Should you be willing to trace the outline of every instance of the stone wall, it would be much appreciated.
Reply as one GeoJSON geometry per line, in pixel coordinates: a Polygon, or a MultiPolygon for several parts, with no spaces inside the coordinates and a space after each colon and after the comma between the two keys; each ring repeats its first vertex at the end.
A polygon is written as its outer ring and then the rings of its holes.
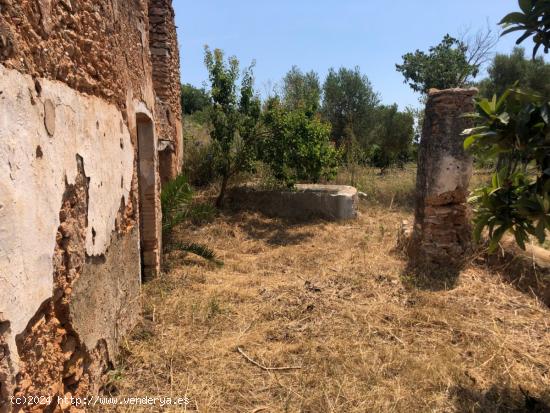
{"type": "MultiPolygon", "coordinates": [[[[145,252],[152,256],[150,272],[154,274],[160,266],[159,134],[160,128],[151,134],[149,143],[153,149],[150,165],[154,174],[149,230],[157,236],[147,252],[140,249],[140,230],[138,117],[160,126],[162,118],[154,85],[149,35],[148,0],[0,0],[0,412],[13,410],[8,401],[11,395],[63,395],[86,396],[100,391],[104,374],[114,363],[119,337],[125,333],[139,314],[138,300],[142,268],[140,256],[145,252]]],[[[176,146],[180,144],[180,135],[166,133],[176,146]]],[[[169,78],[174,82],[179,90],[179,72],[169,78]]]]}
{"type": "Polygon", "coordinates": [[[162,159],[160,172],[162,182],[172,179],[181,171],[183,148],[180,137],[182,136],[182,123],[179,74],[180,64],[178,43],[173,9],[170,0],[149,0],[149,25],[151,57],[153,64],[153,75],[154,87],[157,98],[157,116],[156,120],[159,137],[159,155],[162,159]]]}
{"type": "Polygon", "coordinates": [[[474,111],[473,98],[478,91],[474,89],[458,89],[438,90],[432,89],[429,93],[425,114],[422,137],[420,145],[418,164],[416,196],[415,220],[408,252],[416,263],[442,269],[455,267],[460,265],[471,245],[471,220],[467,200],[470,179],[472,174],[472,158],[464,151],[462,131],[470,126],[470,121],[461,115],[474,111]]]}

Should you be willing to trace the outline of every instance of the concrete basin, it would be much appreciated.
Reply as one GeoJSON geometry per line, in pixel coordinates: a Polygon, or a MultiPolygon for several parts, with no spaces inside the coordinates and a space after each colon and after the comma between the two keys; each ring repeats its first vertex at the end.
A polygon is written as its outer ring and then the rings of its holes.
{"type": "Polygon", "coordinates": [[[350,186],[338,185],[304,184],[299,184],[292,190],[262,190],[249,185],[233,189],[229,195],[230,204],[236,208],[257,210],[269,216],[300,219],[322,218],[329,220],[340,220],[355,219],[357,215],[358,194],[356,188],[350,186]]]}

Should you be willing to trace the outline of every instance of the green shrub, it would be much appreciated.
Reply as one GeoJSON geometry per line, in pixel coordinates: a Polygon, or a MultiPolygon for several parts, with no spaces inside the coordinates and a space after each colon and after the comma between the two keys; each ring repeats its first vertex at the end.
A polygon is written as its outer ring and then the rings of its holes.
{"type": "Polygon", "coordinates": [[[259,158],[270,167],[275,178],[290,187],[298,181],[307,181],[318,182],[321,178],[332,179],[336,174],[340,155],[330,140],[330,125],[323,122],[315,116],[308,116],[305,109],[289,110],[282,106],[278,99],[273,99],[268,104],[263,116],[263,122],[266,129],[266,133],[259,146],[259,158]]]}
{"type": "Polygon", "coordinates": [[[538,96],[527,94],[517,90],[508,90],[498,101],[495,96],[491,101],[484,98],[476,101],[476,114],[469,115],[478,121],[478,126],[464,132],[467,137],[464,144],[465,148],[477,154],[496,161],[496,171],[493,176],[491,184],[477,190],[472,200],[475,206],[475,236],[479,239],[483,229],[487,228],[491,241],[490,248],[495,251],[502,236],[508,231],[514,235],[519,246],[524,249],[530,234],[535,237],[543,244],[546,239],[546,232],[550,227],[550,152],[548,148],[550,133],[550,103],[538,96]]]}
{"type": "MultiPolygon", "coordinates": [[[[550,104],[548,97],[517,90],[507,90],[498,100],[495,95],[492,100],[480,99],[476,100],[476,113],[471,116],[478,121],[478,126],[464,132],[467,136],[464,147],[485,158],[496,160],[496,171],[492,178],[491,184],[478,190],[472,200],[476,207],[475,228],[475,237],[479,238],[484,228],[488,229],[491,250],[496,250],[499,241],[506,231],[511,232],[515,237],[517,244],[524,249],[529,236],[535,236],[541,244],[545,244],[550,224],[550,104]]],[[[500,23],[506,29],[503,34],[519,31],[523,33],[516,43],[518,44],[532,36],[535,44],[533,51],[533,59],[542,45],[545,54],[550,50],[550,0],[518,0],[521,12],[513,12],[504,17],[500,23]]]]}

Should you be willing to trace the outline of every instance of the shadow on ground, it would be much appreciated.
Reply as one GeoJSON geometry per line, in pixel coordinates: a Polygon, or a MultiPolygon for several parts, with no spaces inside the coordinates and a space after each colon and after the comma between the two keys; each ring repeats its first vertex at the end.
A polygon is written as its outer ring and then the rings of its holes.
{"type": "Polygon", "coordinates": [[[462,413],[501,413],[505,412],[518,413],[550,413],[550,407],[544,400],[550,400],[550,392],[547,392],[543,395],[537,396],[519,388],[515,390],[508,387],[504,387],[493,385],[487,391],[482,391],[461,386],[451,387],[449,391],[450,395],[454,399],[456,411],[462,413]]]}
{"type": "Polygon", "coordinates": [[[404,286],[409,289],[418,289],[428,291],[444,291],[452,289],[456,287],[461,271],[465,268],[462,265],[445,267],[437,266],[431,266],[424,264],[418,264],[409,260],[400,277],[404,286]]]}
{"type": "Polygon", "coordinates": [[[252,215],[245,213],[231,212],[223,216],[229,224],[236,224],[251,238],[255,240],[263,240],[266,244],[275,246],[296,245],[303,243],[314,237],[315,226],[323,223],[324,221],[318,219],[312,220],[304,220],[286,219],[280,218],[270,219],[259,213],[252,215]]]}

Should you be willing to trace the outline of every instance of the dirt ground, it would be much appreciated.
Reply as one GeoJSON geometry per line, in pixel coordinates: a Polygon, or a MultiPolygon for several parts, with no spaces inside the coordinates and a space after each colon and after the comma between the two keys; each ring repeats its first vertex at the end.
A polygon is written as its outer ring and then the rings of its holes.
{"type": "Polygon", "coordinates": [[[393,251],[400,221],[411,218],[410,208],[380,203],[363,204],[358,221],[339,223],[320,222],[298,223],[268,218],[253,212],[224,213],[205,226],[182,225],[177,236],[185,240],[205,243],[214,249],[225,264],[221,268],[192,257],[175,254],[169,257],[165,275],[144,287],[144,321],[124,343],[120,368],[112,374],[110,390],[120,396],[188,396],[190,403],[185,407],[118,407],[118,411],[277,412],[476,412],[541,411],[550,403],[550,310],[535,299],[522,293],[485,268],[479,259],[462,272],[455,286],[435,291],[411,287],[405,259],[393,251]]]}

